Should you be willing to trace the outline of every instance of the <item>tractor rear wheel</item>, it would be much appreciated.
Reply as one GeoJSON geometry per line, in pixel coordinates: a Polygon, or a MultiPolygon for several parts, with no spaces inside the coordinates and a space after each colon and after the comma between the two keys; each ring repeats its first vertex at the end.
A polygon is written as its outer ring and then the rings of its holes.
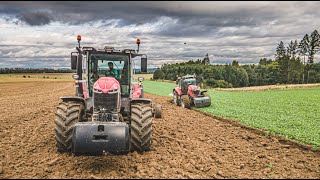
{"type": "Polygon", "coordinates": [[[62,101],[64,102],[60,102],[58,108],[57,106],[57,111],[55,114],[55,123],[56,125],[55,130],[55,134],[57,151],[60,152],[70,152],[72,147],[72,137],[73,129],[76,123],[81,121],[85,111],[84,108],[83,104],[79,102],[68,102],[62,101]]]}
{"type": "Polygon", "coordinates": [[[151,147],[152,137],[152,123],[153,117],[152,108],[151,104],[148,104],[138,103],[136,104],[132,104],[131,109],[131,150],[141,152],[145,151],[149,151],[151,147]]]}
{"type": "Polygon", "coordinates": [[[188,96],[189,95],[183,95],[181,98],[181,106],[184,108],[190,109],[191,108],[191,104],[190,99],[188,96]]]}

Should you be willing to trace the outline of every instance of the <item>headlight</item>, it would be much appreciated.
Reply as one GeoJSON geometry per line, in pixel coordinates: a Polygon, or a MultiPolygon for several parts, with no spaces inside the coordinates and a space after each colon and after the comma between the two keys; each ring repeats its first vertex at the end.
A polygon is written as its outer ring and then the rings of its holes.
{"type": "Polygon", "coordinates": [[[98,93],[102,93],[102,91],[97,89],[94,89],[93,91],[98,93]]]}

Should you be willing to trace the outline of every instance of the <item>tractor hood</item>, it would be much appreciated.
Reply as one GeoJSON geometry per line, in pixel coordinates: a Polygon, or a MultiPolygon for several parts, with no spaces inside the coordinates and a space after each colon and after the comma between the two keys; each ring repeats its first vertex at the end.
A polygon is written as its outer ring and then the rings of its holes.
{"type": "Polygon", "coordinates": [[[189,85],[188,88],[189,89],[192,91],[196,91],[199,90],[200,92],[200,87],[193,85],[189,85]]]}
{"type": "Polygon", "coordinates": [[[120,84],[119,83],[115,78],[111,77],[102,77],[104,78],[99,78],[94,84],[93,89],[99,91],[103,93],[108,93],[109,91],[116,90],[120,88],[120,84]]]}

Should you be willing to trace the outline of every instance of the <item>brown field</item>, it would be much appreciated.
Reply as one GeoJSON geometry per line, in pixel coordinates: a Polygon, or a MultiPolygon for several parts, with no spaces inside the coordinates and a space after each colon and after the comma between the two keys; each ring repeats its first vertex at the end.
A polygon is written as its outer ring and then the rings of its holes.
{"type": "Polygon", "coordinates": [[[75,156],[65,153],[61,154],[56,151],[54,129],[54,114],[59,101],[59,96],[74,95],[73,79],[7,78],[2,77],[0,85],[0,139],[0,179],[9,178],[315,178],[320,179],[320,153],[315,151],[307,150],[283,143],[276,138],[260,135],[249,130],[227,122],[221,121],[192,110],[183,109],[170,103],[170,97],[163,97],[147,94],[146,96],[163,105],[163,118],[153,120],[153,139],[152,150],[143,154],[133,153],[122,156],[114,156],[110,155],[95,157],[75,156]]]}

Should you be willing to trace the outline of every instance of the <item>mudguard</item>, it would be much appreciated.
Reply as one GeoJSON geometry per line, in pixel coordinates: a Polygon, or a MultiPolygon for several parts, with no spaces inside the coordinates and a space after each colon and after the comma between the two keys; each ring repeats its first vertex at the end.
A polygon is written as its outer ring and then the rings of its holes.
{"type": "Polygon", "coordinates": [[[85,99],[81,97],[73,96],[74,97],[70,96],[71,97],[67,96],[62,96],[64,97],[58,97],[65,102],[68,101],[72,101],[79,102],[83,103],[83,104],[86,110],[87,107],[87,104],[85,99]]]}
{"type": "Polygon", "coordinates": [[[134,84],[133,86],[132,84],[133,90],[132,97],[135,98],[139,98],[141,96],[142,92],[139,84],[134,84]]]}
{"type": "Polygon", "coordinates": [[[182,94],[182,92],[180,88],[178,87],[177,87],[173,90],[177,92],[180,97],[182,94]]]}
{"type": "Polygon", "coordinates": [[[72,148],[72,152],[76,155],[86,154],[87,155],[102,155],[106,152],[113,154],[127,154],[130,150],[130,144],[129,127],[127,123],[123,122],[77,122],[73,130],[72,143],[73,143],[72,148]]]}

